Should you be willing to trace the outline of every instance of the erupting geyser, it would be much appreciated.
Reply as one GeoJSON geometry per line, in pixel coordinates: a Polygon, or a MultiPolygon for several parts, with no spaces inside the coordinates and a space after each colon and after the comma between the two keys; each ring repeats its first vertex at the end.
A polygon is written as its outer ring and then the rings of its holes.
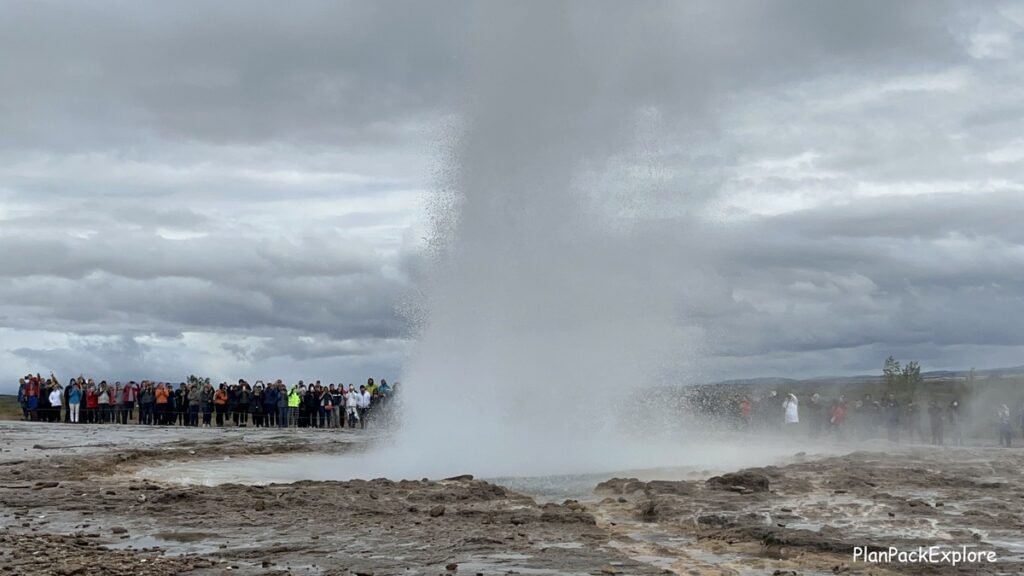
{"type": "Polygon", "coordinates": [[[665,367],[689,354],[680,330],[678,279],[687,262],[645,244],[631,225],[617,224],[615,209],[585,184],[584,177],[629,150],[645,103],[640,94],[632,94],[625,65],[633,55],[601,48],[600,30],[629,24],[608,15],[577,29],[574,13],[540,3],[524,7],[490,5],[485,17],[503,22],[501,27],[483,27],[472,69],[476,79],[460,136],[451,153],[445,192],[439,193],[435,237],[438,249],[419,347],[403,379],[403,427],[393,457],[424,473],[537,474],[618,469],[630,465],[657,465],[641,447],[652,439],[630,436],[620,424],[632,410],[633,396],[655,381],[665,367]]]}

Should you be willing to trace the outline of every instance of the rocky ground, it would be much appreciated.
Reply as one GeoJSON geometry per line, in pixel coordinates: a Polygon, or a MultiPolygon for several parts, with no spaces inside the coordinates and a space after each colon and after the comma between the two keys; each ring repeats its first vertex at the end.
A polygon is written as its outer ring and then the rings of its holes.
{"type": "Polygon", "coordinates": [[[606,497],[595,506],[599,522],[632,557],[647,556],[679,574],[888,574],[1024,574],[1024,451],[993,448],[919,448],[894,450],[890,446],[886,452],[854,452],[845,456],[799,461],[777,467],[752,468],[699,481],[677,482],[647,482],[617,478],[598,485],[597,493],[606,497]],[[998,562],[991,564],[894,564],[871,565],[852,561],[853,547],[913,549],[932,546],[955,550],[965,545],[973,550],[997,552],[998,562]]]}
{"type": "Polygon", "coordinates": [[[440,481],[306,481],[289,484],[188,486],[138,477],[138,470],[160,464],[288,452],[342,453],[358,449],[373,437],[361,432],[157,429],[142,427],[39,425],[2,423],[0,436],[0,574],[378,574],[781,574],[1024,573],[1024,481],[1020,480],[1024,452],[989,448],[863,452],[821,459],[795,456],[786,464],[717,477],[677,481],[610,480],[599,485],[593,500],[543,504],[499,486],[464,476],[440,481]],[[851,561],[852,546],[905,547],[940,543],[998,550],[1000,561],[993,565],[935,566],[870,565],[851,561]]]}

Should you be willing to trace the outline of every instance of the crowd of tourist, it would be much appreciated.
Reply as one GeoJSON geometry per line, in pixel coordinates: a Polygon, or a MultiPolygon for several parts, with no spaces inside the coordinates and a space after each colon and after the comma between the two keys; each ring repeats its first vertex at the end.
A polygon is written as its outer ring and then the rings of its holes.
{"type": "Polygon", "coordinates": [[[244,379],[234,384],[222,383],[215,388],[208,379],[191,378],[175,387],[172,383],[150,381],[109,383],[79,376],[62,384],[52,373],[49,378],[30,374],[19,380],[18,399],[25,420],[48,422],[103,424],[173,425],[199,427],[247,426],[262,427],[364,428],[371,415],[395,394],[399,383],[392,387],[383,379],[376,383],[372,377],[363,385],[323,384],[319,381],[307,385],[302,380],[288,388],[280,379],[268,384],[259,379],[251,385],[244,379]]]}
{"type": "Polygon", "coordinates": [[[860,441],[876,439],[886,439],[896,442],[962,445],[968,439],[975,441],[983,437],[997,437],[1001,445],[1010,446],[1015,435],[1024,435],[1024,401],[1013,409],[1008,401],[989,397],[982,399],[969,395],[966,401],[956,396],[929,397],[923,394],[912,395],[855,393],[834,390],[831,395],[805,388],[790,392],[750,387],[707,385],[693,387],[680,397],[660,396],[658,402],[671,404],[686,418],[713,429],[748,431],[755,434],[775,432],[819,438],[860,441]]]}
{"type": "MultiPolygon", "coordinates": [[[[803,418],[808,435],[815,437],[833,435],[840,440],[848,438],[863,440],[884,437],[894,442],[907,441],[942,445],[948,441],[961,446],[964,440],[965,414],[958,399],[946,403],[933,400],[924,403],[913,400],[899,401],[895,394],[888,394],[880,399],[873,398],[871,394],[865,394],[861,399],[850,401],[843,394],[829,400],[814,392],[803,404],[792,392],[781,398],[776,391],[772,391],[760,397],[739,396],[734,398],[732,410],[741,428],[796,428],[803,418]]],[[[1024,403],[1014,414],[1006,404],[996,407],[993,421],[998,431],[1000,445],[1010,446],[1017,426],[1024,435],[1024,403]]]]}

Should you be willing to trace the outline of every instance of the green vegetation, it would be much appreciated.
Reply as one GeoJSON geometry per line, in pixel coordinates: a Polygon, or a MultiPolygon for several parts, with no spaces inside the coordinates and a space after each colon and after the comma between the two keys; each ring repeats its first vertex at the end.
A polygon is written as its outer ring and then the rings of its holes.
{"type": "Polygon", "coordinates": [[[20,420],[22,416],[21,408],[18,404],[16,395],[0,395],[0,420],[20,420]]]}
{"type": "Polygon", "coordinates": [[[911,361],[901,368],[900,362],[890,355],[885,361],[883,369],[883,379],[887,393],[891,393],[901,400],[905,401],[916,398],[919,391],[918,389],[923,381],[920,366],[917,361],[911,361]]]}

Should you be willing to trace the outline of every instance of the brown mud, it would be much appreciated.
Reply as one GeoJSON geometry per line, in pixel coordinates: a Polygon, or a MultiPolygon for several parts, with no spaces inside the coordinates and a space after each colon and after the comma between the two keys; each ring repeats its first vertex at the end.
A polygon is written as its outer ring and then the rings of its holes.
{"type": "Polygon", "coordinates": [[[795,457],[785,465],[751,469],[710,479],[647,482],[616,478],[598,485],[593,500],[542,504],[527,496],[467,476],[443,480],[303,481],[289,484],[189,486],[140,478],[134,474],[144,467],[251,455],[307,452],[344,453],[364,446],[371,435],[336,431],[185,430],[132,427],[92,427],[84,431],[64,425],[0,424],[0,574],[328,574],[803,574],[1024,574],[1024,451],[989,448],[901,449],[816,459],[795,457]],[[868,564],[851,560],[853,546],[909,548],[936,545],[998,551],[995,564],[933,565],[868,564]]]}

